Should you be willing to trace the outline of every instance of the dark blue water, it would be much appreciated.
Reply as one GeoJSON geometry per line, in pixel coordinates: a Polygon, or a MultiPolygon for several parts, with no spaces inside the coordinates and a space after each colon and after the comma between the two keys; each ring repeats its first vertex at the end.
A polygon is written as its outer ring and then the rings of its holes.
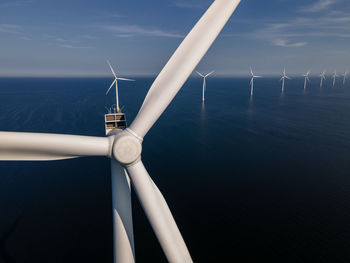
{"type": "MultiPolygon", "coordinates": [[[[319,79],[312,79],[307,91],[303,93],[303,79],[296,79],[286,82],[285,94],[281,96],[279,79],[260,79],[255,82],[254,100],[249,98],[249,79],[208,79],[205,106],[201,102],[201,79],[190,79],[170,106],[145,138],[143,146],[143,159],[146,167],[166,198],[195,262],[350,262],[350,85],[342,86],[340,81],[333,90],[329,79],[321,91],[319,87],[319,79]]],[[[103,158],[84,158],[51,162],[0,162],[0,262],[112,262],[112,223],[109,161],[103,158]]],[[[104,95],[111,79],[14,79],[2,78],[0,82],[0,131],[15,131],[46,132],[104,136],[103,116],[106,106],[113,104],[114,94],[104,95]]],[[[133,197],[136,256],[138,262],[165,262],[165,258],[144,215],[135,195],[133,197]]],[[[120,99],[130,124],[137,112],[153,79],[139,79],[134,83],[121,83],[120,99]]]]}

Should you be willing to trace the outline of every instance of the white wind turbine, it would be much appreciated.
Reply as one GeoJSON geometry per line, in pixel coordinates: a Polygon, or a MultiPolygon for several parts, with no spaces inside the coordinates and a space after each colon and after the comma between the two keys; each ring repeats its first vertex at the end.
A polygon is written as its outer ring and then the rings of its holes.
{"type": "Polygon", "coordinates": [[[343,86],[344,86],[346,81],[347,75],[348,72],[346,70],[343,75],[342,73],[343,79],[343,86]]]}
{"type": "Polygon", "coordinates": [[[205,100],[205,96],[206,84],[206,78],[212,74],[213,73],[215,72],[213,71],[209,72],[208,74],[204,75],[197,71],[195,71],[197,74],[203,78],[203,82],[202,97],[202,102],[206,101],[205,100]]]}
{"type": "Polygon", "coordinates": [[[285,79],[289,79],[291,78],[287,76],[286,73],[285,69],[284,67],[283,74],[280,80],[282,81],[282,93],[284,93],[285,81],[285,79]]]}
{"type": "Polygon", "coordinates": [[[305,78],[304,81],[304,93],[306,90],[307,82],[309,82],[309,77],[310,71],[306,72],[308,73],[301,75],[305,78]]]}
{"type": "Polygon", "coordinates": [[[115,78],[114,80],[107,91],[106,94],[107,95],[110,90],[113,86],[115,83],[116,95],[116,109],[118,113],[120,112],[119,103],[118,85],[118,80],[129,81],[136,81],[132,79],[130,79],[117,77],[113,68],[108,60],[107,61],[107,62],[115,78]]]}
{"type": "Polygon", "coordinates": [[[338,77],[336,70],[335,70],[333,74],[333,83],[332,87],[334,88],[336,80],[336,77],[338,77]]]}
{"type": "Polygon", "coordinates": [[[251,79],[250,84],[251,88],[251,92],[250,95],[253,96],[254,82],[254,78],[261,78],[261,76],[254,75],[253,70],[252,72],[252,68],[250,68],[251,79]]]}
{"type": "Polygon", "coordinates": [[[324,87],[323,86],[323,80],[325,80],[326,79],[325,74],[327,72],[323,71],[320,75],[321,78],[320,83],[320,88],[324,87]]]}
{"type": "Polygon", "coordinates": [[[142,142],[144,137],[171,102],[216,38],[240,2],[240,0],[215,0],[180,45],[159,74],[151,86],[135,119],[127,129],[110,134],[106,137],[99,137],[57,134],[10,132],[0,132],[0,160],[35,161],[43,161],[58,160],[90,156],[104,156],[111,159],[112,193],[114,236],[114,262],[121,263],[135,262],[130,197],[130,181],[159,242],[169,262],[181,263],[186,262],[193,262],[185,243],[163,196],[149,175],[141,160],[142,142]]]}

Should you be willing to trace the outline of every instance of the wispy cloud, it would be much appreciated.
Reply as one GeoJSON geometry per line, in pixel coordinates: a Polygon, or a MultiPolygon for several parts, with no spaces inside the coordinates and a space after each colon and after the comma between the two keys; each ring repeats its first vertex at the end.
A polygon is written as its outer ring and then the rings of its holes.
{"type": "Polygon", "coordinates": [[[35,2],[34,0],[12,0],[10,1],[5,1],[0,3],[0,7],[2,8],[11,7],[16,7],[25,6],[31,4],[35,2]]]}
{"type": "Polygon", "coordinates": [[[89,46],[79,46],[68,44],[58,44],[57,46],[62,48],[71,49],[89,49],[93,47],[89,46]]]}
{"type": "Polygon", "coordinates": [[[204,3],[198,4],[191,3],[187,1],[175,1],[177,2],[173,2],[172,5],[173,6],[180,8],[197,9],[204,9],[205,5],[202,4],[204,3]]]}
{"type": "Polygon", "coordinates": [[[273,42],[275,46],[286,47],[301,47],[306,45],[308,43],[304,42],[299,42],[291,43],[285,40],[279,39],[274,40],[273,42]]]}
{"type": "Polygon", "coordinates": [[[118,26],[112,25],[108,25],[106,26],[100,26],[102,29],[107,30],[111,32],[116,36],[123,37],[146,36],[151,37],[158,37],[177,38],[181,38],[184,36],[183,35],[171,32],[158,29],[150,29],[144,28],[140,26],[134,25],[124,25],[118,26]]]}
{"type": "Polygon", "coordinates": [[[301,8],[300,11],[307,12],[317,12],[322,11],[328,8],[338,2],[340,1],[338,0],[318,0],[318,1],[311,5],[301,8]]]}
{"type": "Polygon", "coordinates": [[[22,26],[14,24],[0,24],[0,33],[18,34],[22,33],[21,32],[22,26]]]}
{"type": "Polygon", "coordinates": [[[350,26],[349,28],[350,17],[348,14],[340,12],[335,13],[329,12],[328,15],[310,18],[311,17],[299,17],[282,22],[270,23],[272,22],[267,23],[260,29],[247,34],[248,37],[263,40],[269,42],[274,46],[287,47],[301,47],[307,45],[312,39],[343,38],[350,38],[350,26]]]}

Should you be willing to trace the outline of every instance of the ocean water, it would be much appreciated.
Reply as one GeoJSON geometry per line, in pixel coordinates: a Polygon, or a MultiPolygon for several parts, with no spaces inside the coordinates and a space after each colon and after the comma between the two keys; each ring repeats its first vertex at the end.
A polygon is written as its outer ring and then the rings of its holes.
{"type": "MultiPolygon", "coordinates": [[[[145,166],[167,200],[195,262],[350,262],[350,82],[343,87],[340,78],[333,89],[329,77],[321,91],[318,78],[312,78],[306,92],[303,91],[303,78],[286,81],[285,92],[282,96],[279,78],[256,79],[254,98],[249,97],[249,78],[211,78],[207,80],[206,103],[201,102],[201,79],[194,78],[187,81],[172,103],[144,139],[142,156],[145,166]]],[[[109,161],[104,158],[92,157],[52,162],[0,162],[0,262],[112,262],[112,221],[109,161]]],[[[104,96],[111,79],[45,78],[0,78],[0,131],[44,132],[104,136],[104,122],[105,106],[113,105],[114,93],[104,96]]],[[[136,256],[137,262],[167,262],[137,199],[133,193],[133,206],[136,256]]],[[[120,101],[129,123],[133,120],[153,79],[138,77],[136,82],[120,83],[120,101]]]]}

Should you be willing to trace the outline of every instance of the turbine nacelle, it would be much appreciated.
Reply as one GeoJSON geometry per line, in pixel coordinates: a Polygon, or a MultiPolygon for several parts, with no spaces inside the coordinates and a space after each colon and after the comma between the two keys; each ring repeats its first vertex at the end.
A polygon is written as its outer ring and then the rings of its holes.
{"type": "Polygon", "coordinates": [[[111,152],[111,156],[115,158],[117,161],[123,165],[127,166],[132,164],[140,160],[140,158],[142,150],[142,140],[136,137],[130,129],[126,129],[118,133],[114,136],[114,140],[111,152]]]}

